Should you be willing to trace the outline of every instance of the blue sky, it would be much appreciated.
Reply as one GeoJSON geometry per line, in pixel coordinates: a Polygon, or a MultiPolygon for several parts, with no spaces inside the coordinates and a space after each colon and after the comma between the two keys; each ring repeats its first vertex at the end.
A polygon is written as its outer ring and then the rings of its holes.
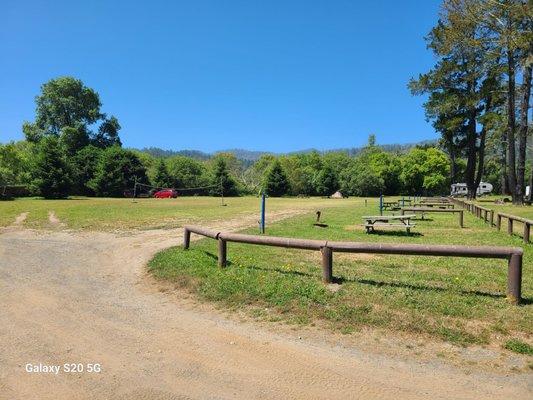
{"type": "Polygon", "coordinates": [[[421,99],[412,97],[406,86],[409,78],[429,69],[434,61],[422,38],[436,22],[440,0],[373,1],[297,1],[293,0],[243,1],[204,0],[182,1],[24,1],[2,0],[0,15],[0,142],[22,138],[21,123],[34,118],[34,101],[41,84],[52,78],[64,75],[77,77],[100,94],[104,112],[115,115],[122,125],[121,137],[126,147],[156,146],[167,149],[197,149],[205,151],[236,148],[282,152],[308,148],[326,149],[358,146],[365,143],[370,133],[376,133],[378,143],[405,143],[438,137],[425,119],[421,99]]]}

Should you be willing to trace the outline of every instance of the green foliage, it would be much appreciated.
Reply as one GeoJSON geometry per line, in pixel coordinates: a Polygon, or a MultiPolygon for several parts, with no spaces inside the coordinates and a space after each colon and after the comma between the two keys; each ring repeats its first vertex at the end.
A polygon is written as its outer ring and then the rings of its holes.
{"type": "Polygon", "coordinates": [[[24,141],[13,142],[2,145],[0,143],[0,185],[28,185],[31,181],[31,174],[30,161],[32,157],[33,149],[33,145],[24,141]]]}
{"type": "Polygon", "coordinates": [[[151,182],[153,186],[160,188],[168,188],[172,186],[172,179],[169,174],[167,167],[163,159],[159,159],[156,167],[156,171],[154,176],[151,182]]]}
{"type": "Polygon", "coordinates": [[[448,171],[449,167],[449,162],[447,156],[440,150],[433,148],[424,149],[418,148],[413,148],[406,156],[402,158],[402,164],[400,178],[402,181],[405,191],[409,194],[445,194],[449,189],[448,171]]]}
{"type": "Polygon", "coordinates": [[[49,136],[44,138],[39,142],[33,171],[34,179],[34,184],[38,189],[41,195],[46,198],[64,198],[68,196],[72,187],[71,172],[62,148],[56,136],[49,136]]]}
{"type": "Polygon", "coordinates": [[[135,153],[117,146],[113,146],[104,150],[98,162],[94,178],[89,183],[89,187],[93,189],[97,195],[102,196],[118,197],[123,196],[124,191],[133,189],[135,180],[140,183],[147,183],[146,170],[135,153]]]}
{"type": "Polygon", "coordinates": [[[504,348],[514,352],[516,353],[528,355],[533,355],[533,346],[530,345],[518,339],[511,339],[505,342],[504,348]]]}
{"type": "Polygon", "coordinates": [[[337,176],[334,170],[330,164],[325,164],[315,175],[313,181],[314,187],[317,194],[321,195],[328,196],[332,194],[339,189],[338,184],[337,176]]]}
{"type": "Polygon", "coordinates": [[[370,166],[359,161],[353,163],[351,167],[343,172],[341,176],[341,190],[343,194],[354,196],[377,196],[383,193],[384,189],[384,181],[378,173],[372,170],[370,166]]]}
{"type": "Polygon", "coordinates": [[[227,168],[226,159],[223,157],[218,157],[215,161],[213,168],[212,176],[211,181],[211,185],[217,186],[210,191],[214,195],[220,195],[221,188],[224,196],[234,196],[238,194],[237,186],[234,180],[230,175],[227,168]]]}
{"type": "Polygon", "coordinates": [[[275,197],[279,197],[284,195],[288,193],[289,187],[287,177],[283,168],[279,160],[275,160],[271,165],[268,170],[265,177],[265,181],[264,188],[267,195],[275,197]]]}
{"type": "Polygon", "coordinates": [[[89,144],[89,138],[87,132],[81,127],[77,128],[66,126],[61,129],[60,136],[60,141],[67,156],[71,156],[75,155],[79,151],[89,144]]]}
{"type": "Polygon", "coordinates": [[[41,86],[41,92],[36,98],[36,115],[34,123],[23,122],[23,131],[28,141],[36,143],[48,135],[61,136],[65,151],[71,155],[90,143],[98,147],[104,148],[121,144],[118,134],[121,127],[116,117],[112,116],[108,118],[100,109],[101,105],[98,93],[92,89],[85,86],[81,80],[66,76],[50,80],[41,86]],[[97,122],[101,122],[96,133],[91,132],[90,128],[97,122]]]}
{"type": "Polygon", "coordinates": [[[89,186],[89,183],[95,176],[100,157],[103,150],[92,145],[88,145],[83,148],[74,155],[71,159],[71,168],[73,176],[74,185],[73,186],[73,194],[84,195],[94,195],[95,191],[89,186]]]}
{"type": "Polygon", "coordinates": [[[177,187],[194,188],[209,185],[205,178],[206,169],[203,163],[191,158],[183,156],[175,156],[168,159],[167,163],[169,174],[172,180],[172,186],[177,187]]]}

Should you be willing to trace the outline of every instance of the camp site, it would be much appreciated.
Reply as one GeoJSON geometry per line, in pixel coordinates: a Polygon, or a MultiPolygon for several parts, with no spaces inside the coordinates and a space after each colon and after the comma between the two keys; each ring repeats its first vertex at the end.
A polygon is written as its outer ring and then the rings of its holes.
{"type": "Polygon", "coordinates": [[[533,148],[531,100],[533,12],[526,0],[454,0],[350,2],[255,1],[49,2],[31,1],[2,4],[0,87],[0,399],[228,399],[533,399],[533,148]]]}

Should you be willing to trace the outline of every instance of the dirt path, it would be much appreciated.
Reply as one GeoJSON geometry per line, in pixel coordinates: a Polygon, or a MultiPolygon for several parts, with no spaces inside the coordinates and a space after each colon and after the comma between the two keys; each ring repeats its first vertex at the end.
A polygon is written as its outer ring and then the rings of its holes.
{"type": "MultiPolygon", "coordinates": [[[[216,313],[190,306],[190,301],[153,290],[147,282],[144,265],[157,250],[180,243],[181,231],[150,231],[124,236],[102,233],[41,232],[11,229],[0,235],[0,399],[317,399],[432,399],[531,398],[531,388],[525,375],[502,376],[483,373],[468,375],[458,369],[438,363],[422,363],[378,355],[358,349],[335,346],[311,339],[298,340],[298,334],[274,333],[251,323],[240,323],[216,313]],[[26,363],[53,365],[68,363],[98,363],[102,365],[101,373],[79,373],[39,374],[25,372],[26,363]]],[[[237,221],[215,222],[213,226],[230,229],[246,226],[255,221],[243,219],[237,221]]]]}

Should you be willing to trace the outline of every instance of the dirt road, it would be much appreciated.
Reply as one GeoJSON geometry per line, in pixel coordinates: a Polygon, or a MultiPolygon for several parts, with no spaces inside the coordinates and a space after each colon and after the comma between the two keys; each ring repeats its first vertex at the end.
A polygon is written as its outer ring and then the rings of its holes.
{"type": "MultiPolygon", "coordinates": [[[[0,233],[0,399],[337,399],[481,399],[531,399],[531,387],[524,375],[466,374],[458,369],[438,363],[422,363],[378,355],[359,349],[336,347],[311,339],[299,339],[298,334],[276,333],[251,323],[240,323],[214,312],[191,306],[189,301],[155,290],[145,275],[145,263],[157,250],[179,243],[181,232],[155,231],[123,236],[104,233],[34,232],[15,226],[0,233]],[[26,364],[61,365],[65,363],[82,363],[85,371],[81,373],[26,373],[26,364]],[[86,372],[89,363],[101,364],[101,372],[86,372]]],[[[227,227],[237,227],[251,222],[243,220],[236,223],[226,222],[227,227]]]]}

